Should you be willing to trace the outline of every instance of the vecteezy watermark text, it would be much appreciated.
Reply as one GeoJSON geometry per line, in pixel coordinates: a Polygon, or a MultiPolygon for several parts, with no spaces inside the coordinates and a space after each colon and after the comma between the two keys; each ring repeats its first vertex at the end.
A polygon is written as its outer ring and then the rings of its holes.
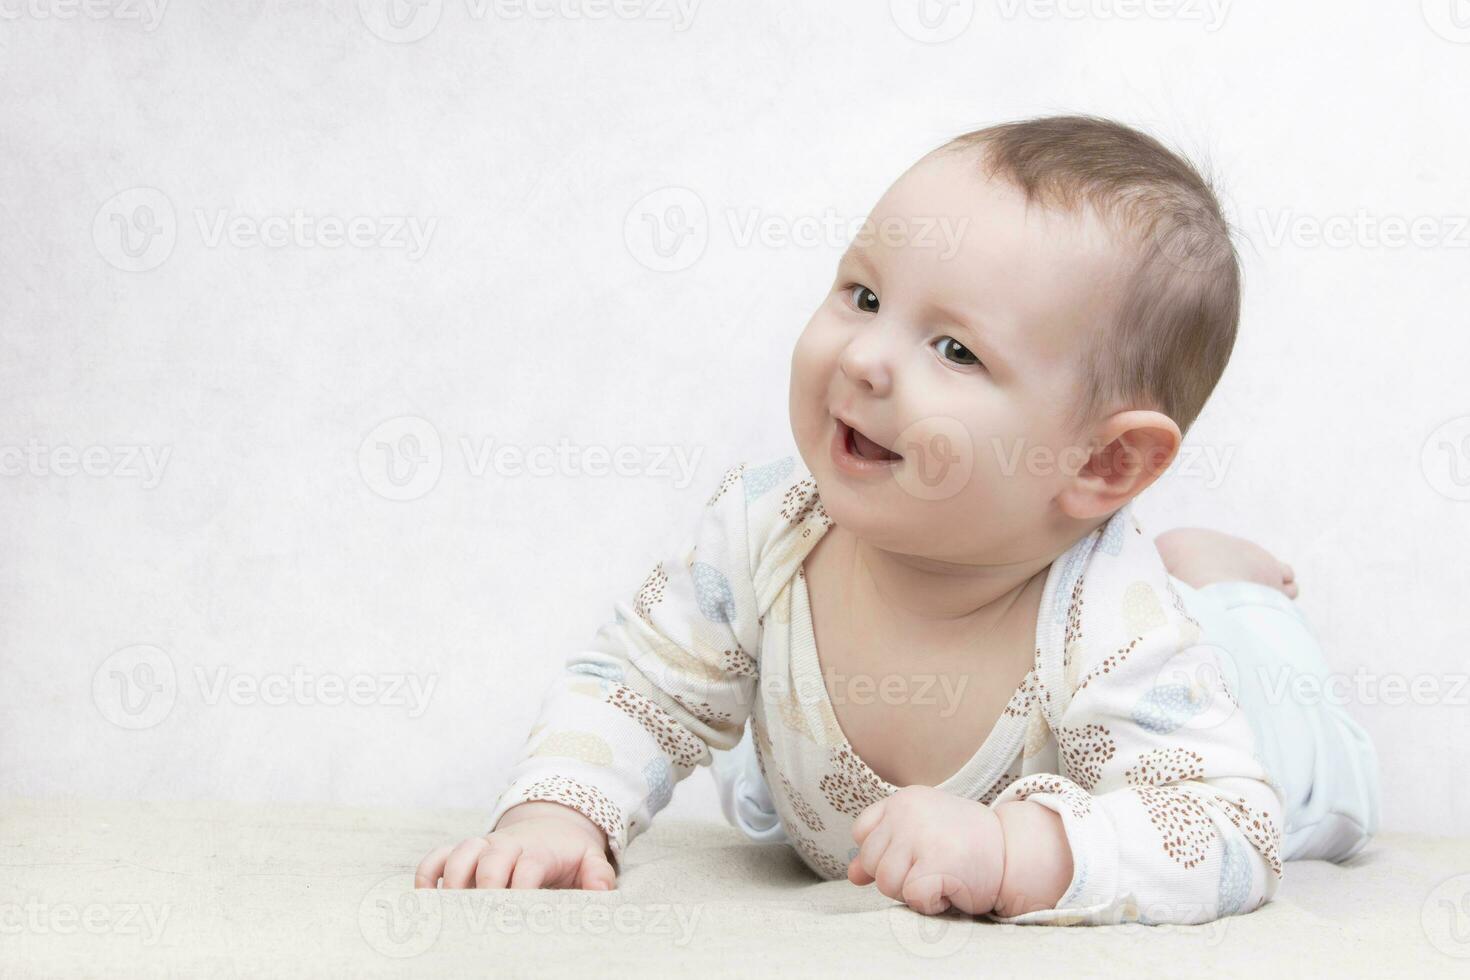
{"type": "Polygon", "coordinates": [[[163,932],[172,912],[171,906],[133,903],[106,903],[96,902],[84,904],[46,902],[32,898],[22,902],[0,902],[0,935],[74,935],[79,932],[95,935],[139,937],[143,946],[155,946],[163,932]]]}
{"type": "Polygon", "coordinates": [[[172,446],[132,445],[95,445],[76,447],[66,444],[51,446],[32,439],[23,445],[0,445],[0,476],[70,477],[82,475],[94,478],[137,480],[144,489],[153,490],[160,484],[172,452],[172,446]]]}
{"type": "Polygon", "coordinates": [[[1257,222],[1269,247],[1328,248],[1398,249],[1407,247],[1423,249],[1470,249],[1470,214],[1426,214],[1410,215],[1380,214],[1361,208],[1351,213],[1323,215],[1301,213],[1287,207],[1278,211],[1257,209],[1257,222]]]}
{"type": "Polygon", "coordinates": [[[687,947],[693,940],[704,907],[698,904],[660,903],[642,904],[600,896],[580,902],[507,900],[492,890],[445,890],[414,887],[414,875],[391,875],[370,888],[359,903],[358,918],[362,938],[377,952],[396,959],[423,955],[445,931],[452,935],[619,936],[634,935],[659,938],[676,947],[687,947]]]}
{"type": "Polygon", "coordinates": [[[1219,30],[1228,15],[1233,0],[995,0],[1002,18],[1009,21],[1021,17],[1037,20],[1104,21],[1168,20],[1201,24],[1209,34],[1219,30]]]}
{"type": "MultiPolygon", "coordinates": [[[[970,223],[969,216],[947,215],[890,216],[881,220],[843,215],[830,208],[820,213],[785,214],[759,207],[727,207],[723,214],[731,245],[743,249],[758,244],[766,248],[821,248],[834,249],[878,243],[891,248],[903,247],[932,250],[942,262],[955,258],[970,223]]],[[[624,217],[624,239],[627,250],[638,263],[656,272],[675,272],[690,268],[703,256],[711,235],[710,211],[701,195],[689,188],[672,186],[654,190],[636,201],[624,217]]]]}
{"type": "Polygon", "coordinates": [[[1413,674],[1379,673],[1360,666],[1352,675],[1333,673],[1322,676],[1300,673],[1287,668],[1261,666],[1257,672],[1269,704],[1346,705],[1350,704],[1399,706],[1409,704],[1422,707],[1439,706],[1470,707],[1470,674],[1462,673],[1435,674],[1426,672],[1413,674]]]}
{"type": "MultiPolygon", "coordinates": [[[[490,436],[460,435],[453,444],[466,474],[474,478],[621,477],[671,478],[676,488],[685,489],[692,483],[705,447],[655,444],[609,446],[576,444],[564,437],[555,443],[523,444],[500,441],[490,436]]],[[[403,501],[419,499],[435,488],[444,469],[446,452],[437,428],[425,418],[403,415],[380,423],[364,438],[358,449],[359,472],[369,489],[388,500],[403,501]]]]}
{"type": "Polygon", "coordinates": [[[756,241],[771,249],[789,246],[838,248],[848,245],[863,247],[878,243],[890,248],[908,247],[933,249],[941,260],[949,260],[955,255],[970,221],[969,216],[923,216],[915,217],[889,216],[875,223],[871,218],[845,218],[830,208],[820,215],[784,215],[769,213],[760,208],[731,209],[726,214],[732,241],[737,247],[744,248],[756,241]]]}
{"type": "MultiPolygon", "coordinates": [[[[595,22],[607,20],[657,22],[669,23],[676,34],[689,30],[702,0],[462,0],[463,14],[470,21],[478,22],[493,18],[505,22],[562,20],[595,22]]],[[[426,37],[436,29],[446,6],[445,0],[357,0],[362,22],[372,34],[385,41],[397,44],[413,43],[426,37]]]]}
{"type": "Polygon", "coordinates": [[[138,21],[145,33],[152,33],[160,24],[170,0],[0,0],[0,21],[35,20],[71,21],[80,19],[95,20],[138,21]]]}
{"type": "MultiPolygon", "coordinates": [[[[205,706],[335,708],[345,706],[403,709],[412,720],[423,716],[437,687],[438,675],[397,672],[340,672],[309,669],[300,663],[288,671],[246,671],[227,665],[208,667],[196,664],[184,677],[194,680],[196,699],[205,706]]],[[[97,667],[92,679],[93,702],[104,718],[121,728],[139,730],[155,727],[171,713],[180,696],[180,675],[170,654],[159,647],[145,644],[126,647],[111,654],[97,667]]]]}
{"type": "Polygon", "coordinates": [[[213,707],[225,701],[238,706],[256,705],[279,706],[287,705],[336,707],[344,705],[398,707],[406,708],[408,718],[422,717],[437,684],[438,676],[398,673],[357,673],[349,675],[309,671],[299,664],[290,673],[274,672],[262,674],[235,671],[225,665],[209,670],[196,664],[193,670],[204,703],[213,707]]]}
{"type": "MultiPolygon", "coordinates": [[[[324,250],[351,249],[401,252],[410,261],[419,261],[429,249],[438,226],[438,217],[402,214],[344,214],[311,211],[298,207],[288,211],[260,214],[231,209],[195,207],[192,212],[201,247],[208,249],[324,250]]],[[[171,198],[158,188],[138,186],[120,192],[103,203],[94,216],[92,232],[95,248],[110,265],[127,272],[147,272],[164,264],[172,254],[180,234],[181,223],[171,198]]]]}
{"type": "Polygon", "coordinates": [[[298,208],[287,214],[260,216],[236,213],[226,209],[207,210],[197,208],[194,213],[201,239],[206,248],[217,248],[223,243],[235,248],[342,248],[404,250],[409,261],[418,261],[427,251],[438,224],[437,217],[420,218],[412,215],[361,215],[346,217],[334,215],[314,215],[298,208]]]}
{"type": "MultiPolygon", "coordinates": [[[[1003,476],[1013,476],[1023,467],[1029,475],[1046,475],[1060,471],[1076,472],[1093,457],[1086,447],[1072,446],[1057,450],[1045,445],[1027,445],[1024,439],[1006,440],[992,436],[992,447],[1003,476]]],[[[1213,489],[1222,484],[1237,446],[1183,445],[1164,472],[1191,479],[1203,479],[1206,488],[1213,489]]],[[[1107,473],[1106,466],[1113,465],[1122,473],[1137,472],[1144,467],[1158,461],[1153,454],[1129,451],[1125,448],[1111,464],[1105,458],[1092,460],[1100,473],[1107,473]]]]}

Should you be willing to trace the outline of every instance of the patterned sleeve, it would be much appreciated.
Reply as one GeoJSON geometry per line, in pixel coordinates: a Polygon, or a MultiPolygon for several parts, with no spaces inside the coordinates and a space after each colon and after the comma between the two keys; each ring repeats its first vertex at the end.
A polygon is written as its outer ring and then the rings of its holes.
{"type": "Polygon", "coordinates": [[[507,809],[526,800],[550,800],[577,809],[606,832],[614,865],[618,870],[623,849],[648,827],[655,814],[669,803],[675,783],[711,761],[710,748],[729,750],[739,742],[756,691],[756,660],[760,638],[742,464],[729,470],[702,510],[691,545],[683,555],[659,561],[629,600],[614,603],[614,618],[599,630],[589,648],[572,654],[544,697],[525,748],[492,812],[489,825],[492,829],[507,809]]]}
{"type": "Polygon", "coordinates": [[[1252,911],[1273,898],[1283,874],[1279,851],[1285,801],[1256,756],[1253,731],[1225,682],[1218,649],[1207,643],[1181,643],[1175,630],[1164,626],[1070,668],[1079,679],[1054,729],[1060,774],[1034,773],[1011,783],[992,805],[1029,798],[1061,815],[1075,867],[1069,887],[1053,909],[991,919],[1006,923],[1084,925],[1124,922],[1194,924],[1252,911]]]}

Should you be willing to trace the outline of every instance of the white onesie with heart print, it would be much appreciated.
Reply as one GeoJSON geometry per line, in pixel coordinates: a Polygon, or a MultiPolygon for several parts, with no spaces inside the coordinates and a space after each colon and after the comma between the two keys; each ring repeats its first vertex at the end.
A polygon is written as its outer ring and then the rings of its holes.
{"type": "MultiPolygon", "coordinates": [[[[1239,709],[1213,647],[1202,639],[1152,543],[1127,505],[1056,560],[1048,571],[1037,624],[1035,661],[973,757],[937,787],[988,806],[1028,798],[1060,814],[1072,853],[1074,876],[1056,908],[992,920],[1011,924],[1196,923],[1253,910],[1272,899],[1281,880],[1282,794],[1262,763],[1250,723],[1239,709]]],[[[669,801],[676,782],[740,742],[749,718],[758,762],[791,845],[825,879],[843,878],[855,849],[850,826],[863,809],[896,791],[853,752],[837,722],[818,659],[802,562],[831,525],[812,477],[797,456],[731,468],[707,502],[687,553],[660,562],[586,649],[573,654],[545,698],[524,752],[491,814],[491,828],[508,807],[530,800],[551,800],[578,809],[606,832],[614,862],[669,801]]]]}

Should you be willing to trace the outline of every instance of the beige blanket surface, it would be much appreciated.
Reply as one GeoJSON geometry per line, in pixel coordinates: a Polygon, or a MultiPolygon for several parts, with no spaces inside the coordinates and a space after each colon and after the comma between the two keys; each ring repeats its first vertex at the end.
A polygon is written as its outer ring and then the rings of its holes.
{"type": "Polygon", "coordinates": [[[1384,834],[1348,864],[1290,863],[1276,900],[1256,913],[1192,927],[1126,925],[1078,928],[1001,925],[955,913],[926,918],[866,887],[816,880],[784,845],[756,845],[724,824],[673,819],[657,824],[631,846],[619,888],[610,894],[569,891],[415,892],[410,872],[429,847],[475,833],[484,814],[462,811],[401,811],[205,803],[124,803],[11,800],[0,803],[0,975],[7,976],[564,976],[883,975],[1082,975],[1377,976],[1470,975],[1470,839],[1384,834]]]}

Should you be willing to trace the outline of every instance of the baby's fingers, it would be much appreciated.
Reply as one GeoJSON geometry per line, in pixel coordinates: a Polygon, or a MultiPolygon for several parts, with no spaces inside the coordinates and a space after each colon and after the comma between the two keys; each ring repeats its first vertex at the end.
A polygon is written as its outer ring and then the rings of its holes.
{"type": "Polygon", "coordinates": [[[511,840],[493,836],[488,839],[488,849],[480,855],[476,872],[475,887],[479,889],[502,889],[507,887],[513,869],[522,851],[521,845],[511,840]]]}
{"type": "Polygon", "coordinates": [[[582,890],[610,890],[615,887],[616,873],[602,851],[595,847],[589,847],[582,859],[577,884],[582,890]]]}
{"type": "Polygon", "coordinates": [[[523,850],[516,863],[509,887],[513,889],[536,889],[550,886],[545,883],[548,873],[551,869],[551,862],[543,851],[523,850]]]}
{"type": "Polygon", "coordinates": [[[454,850],[454,845],[444,845],[433,850],[421,861],[416,870],[415,877],[415,888],[436,888],[439,880],[443,873],[447,859],[454,850]]]}
{"type": "Polygon", "coordinates": [[[852,827],[851,832],[855,843],[861,845],[872,830],[881,821],[887,800],[885,799],[869,806],[859,814],[852,827]]]}
{"type": "Polygon", "coordinates": [[[874,875],[876,886],[880,893],[890,898],[902,901],[904,885],[916,860],[911,848],[903,842],[897,842],[890,846],[883,855],[880,865],[874,875]]]}
{"type": "Polygon", "coordinates": [[[901,899],[912,909],[922,914],[935,915],[945,911],[952,905],[945,894],[945,882],[942,875],[921,871],[914,867],[909,873],[902,886],[901,899]]]}
{"type": "Polygon", "coordinates": [[[875,876],[880,862],[892,836],[892,829],[890,823],[880,823],[877,828],[867,835],[858,853],[849,869],[849,880],[855,884],[865,885],[875,880],[875,876]]]}
{"type": "Polygon", "coordinates": [[[480,854],[489,846],[485,838],[475,838],[463,842],[457,846],[447,860],[443,875],[443,884],[446,889],[463,889],[471,886],[475,879],[475,874],[480,854]]]}

